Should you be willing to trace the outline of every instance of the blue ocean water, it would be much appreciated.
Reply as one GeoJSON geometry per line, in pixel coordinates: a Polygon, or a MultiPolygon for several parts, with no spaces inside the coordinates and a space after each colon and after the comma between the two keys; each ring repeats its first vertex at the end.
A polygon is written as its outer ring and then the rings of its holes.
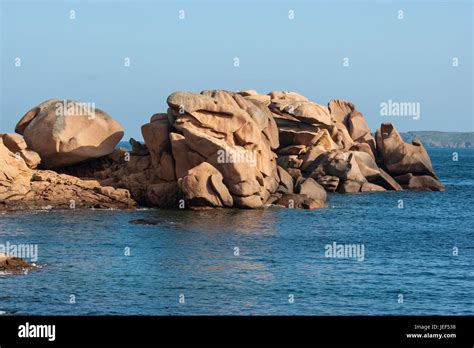
{"type": "Polygon", "coordinates": [[[0,243],[38,244],[38,262],[43,268],[24,275],[0,275],[0,314],[65,315],[91,315],[108,314],[131,315],[223,315],[227,314],[326,315],[474,315],[474,218],[472,212],[472,199],[474,195],[474,149],[428,149],[435,168],[446,187],[446,192],[393,192],[347,195],[333,194],[329,196],[329,209],[311,211],[271,208],[261,211],[239,210],[179,211],[141,210],[137,211],[47,211],[0,215],[0,243]],[[325,257],[325,246],[334,242],[341,244],[359,244],[364,246],[364,260],[325,257]],[[153,220],[155,225],[136,225],[128,222],[137,219],[153,220]],[[460,155],[458,161],[452,160],[454,150],[460,155]],[[453,255],[453,247],[458,248],[458,256],[453,255]],[[70,303],[72,294],[76,303],[70,303]],[[403,200],[403,209],[398,207],[403,200]]]}

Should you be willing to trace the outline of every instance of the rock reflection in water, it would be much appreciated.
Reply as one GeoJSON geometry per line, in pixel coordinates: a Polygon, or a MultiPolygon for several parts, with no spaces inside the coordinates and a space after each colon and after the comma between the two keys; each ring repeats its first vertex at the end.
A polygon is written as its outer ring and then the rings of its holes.
{"type": "Polygon", "coordinates": [[[156,225],[177,230],[181,232],[188,231],[218,233],[218,232],[250,234],[255,235],[273,235],[275,231],[274,225],[278,222],[278,215],[275,209],[248,210],[240,209],[212,209],[214,210],[188,211],[180,211],[164,210],[155,212],[156,217],[149,219],[138,219],[129,221],[130,224],[143,225],[156,225]]]}

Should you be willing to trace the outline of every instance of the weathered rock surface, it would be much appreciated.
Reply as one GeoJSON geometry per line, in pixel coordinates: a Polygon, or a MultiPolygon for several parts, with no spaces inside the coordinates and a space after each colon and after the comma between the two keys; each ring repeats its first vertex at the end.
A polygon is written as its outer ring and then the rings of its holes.
{"type": "Polygon", "coordinates": [[[133,208],[135,204],[127,190],[101,186],[97,180],[82,180],[76,177],[47,170],[33,170],[28,167],[23,159],[10,152],[0,141],[0,208],[9,210],[28,209],[41,209],[62,208],[67,209],[83,207],[106,208],[133,208]]]}
{"type": "Polygon", "coordinates": [[[433,177],[436,177],[429,157],[423,145],[418,140],[413,140],[412,144],[405,143],[392,124],[386,123],[381,126],[376,135],[377,141],[377,148],[384,165],[389,173],[393,175],[400,175],[409,173],[421,175],[429,175],[433,177]]]}
{"type": "Polygon", "coordinates": [[[360,192],[382,192],[387,191],[384,187],[372,183],[366,182],[367,183],[363,183],[360,189],[360,192]]]}
{"type": "Polygon", "coordinates": [[[21,135],[17,134],[9,133],[11,134],[4,134],[0,137],[3,141],[3,143],[8,149],[18,157],[22,157],[25,162],[29,168],[34,169],[41,163],[41,159],[38,153],[29,149],[27,149],[27,145],[24,139],[21,135]]]}
{"type": "Polygon", "coordinates": [[[4,253],[0,253],[0,272],[19,273],[23,272],[25,270],[33,267],[33,264],[30,263],[20,258],[12,256],[10,256],[4,253]]]}
{"type": "Polygon", "coordinates": [[[326,201],[327,197],[326,189],[311,178],[307,178],[299,182],[298,182],[296,190],[298,194],[303,194],[314,200],[320,202],[323,206],[326,201]]]}
{"type": "Polygon", "coordinates": [[[17,134],[2,134],[0,148],[0,207],[15,208],[54,206],[68,208],[73,200],[77,207],[133,207],[135,202],[140,205],[171,209],[188,208],[226,207],[258,209],[272,204],[292,208],[317,209],[325,206],[328,192],[351,193],[409,189],[414,190],[445,190],[435,174],[428,155],[420,141],[405,143],[391,124],[383,124],[374,138],[363,116],[352,103],[338,99],[331,100],[326,107],[293,92],[276,91],[262,95],[253,90],[234,92],[219,90],[210,90],[199,93],[174,92],[166,99],[169,107],[165,113],[155,113],[141,129],[145,144],[130,139],[131,149],[113,149],[123,134],[122,128],[105,113],[96,109],[94,115],[58,115],[56,110],[59,99],[49,100],[32,109],[21,119],[16,128],[17,134]],[[45,168],[57,168],[58,172],[34,169],[39,166],[45,168]]]}
{"type": "Polygon", "coordinates": [[[11,152],[16,153],[27,149],[27,145],[24,139],[21,135],[13,133],[2,134],[2,139],[4,144],[11,152]]]}
{"type": "Polygon", "coordinates": [[[178,92],[171,94],[168,98],[169,111],[167,119],[173,122],[168,125],[174,129],[171,138],[172,150],[176,158],[181,157],[176,166],[177,176],[181,177],[186,171],[203,162],[209,163],[220,172],[223,178],[223,183],[231,195],[234,206],[245,208],[258,208],[262,207],[270,195],[278,188],[279,178],[277,171],[276,156],[272,149],[277,148],[279,144],[277,135],[278,131],[272,115],[265,104],[248,96],[225,91],[204,91],[200,94],[178,92]],[[186,153],[183,159],[178,153],[186,153]]]}
{"type": "Polygon", "coordinates": [[[123,136],[123,129],[120,124],[100,109],[93,108],[85,103],[69,100],[50,99],[38,105],[26,113],[17,125],[15,131],[23,136],[29,149],[38,153],[41,158],[43,167],[48,169],[70,165],[86,160],[110,154],[123,136]]]}
{"type": "Polygon", "coordinates": [[[414,139],[411,144],[405,143],[391,123],[381,124],[381,128],[377,130],[376,135],[377,149],[379,157],[379,161],[389,174],[399,178],[398,182],[403,184],[405,189],[426,190],[428,191],[435,190],[439,191],[444,190],[444,186],[440,183],[434,171],[428,154],[421,141],[414,139]]]}
{"type": "Polygon", "coordinates": [[[233,199],[228,189],[223,183],[223,178],[220,172],[210,164],[206,162],[204,162],[199,165],[189,170],[187,174],[180,182],[181,188],[187,200],[192,207],[212,206],[213,207],[233,207],[233,199]]]}
{"type": "Polygon", "coordinates": [[[411,190],[430,191],[445,191],[444,186],[437,180],[431,176],[427,175],[413,175],[412,173],[408,173],[400,176],[395,177],[395,179],[403,188],[411,190]]]}

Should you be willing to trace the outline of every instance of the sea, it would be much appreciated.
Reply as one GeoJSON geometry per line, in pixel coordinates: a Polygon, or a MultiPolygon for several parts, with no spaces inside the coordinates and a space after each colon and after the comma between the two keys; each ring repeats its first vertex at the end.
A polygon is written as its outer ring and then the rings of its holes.
{"type": "Polygon", "coordinates": [[[428,148],[434,167],[446,188],[446,192],[393,192],[346,194],[328,194],[328,208],[317,210],[301,210],[272,207],[262,210],[219,209],[199,211],[141,209],[134,211],[101,210],[37,211],[0,214],[0,245],[17,245],[36,246],[35,268],[21,274],[0,273],[0,315],[474,315],[474,149],[444,149],[428,148]]]}

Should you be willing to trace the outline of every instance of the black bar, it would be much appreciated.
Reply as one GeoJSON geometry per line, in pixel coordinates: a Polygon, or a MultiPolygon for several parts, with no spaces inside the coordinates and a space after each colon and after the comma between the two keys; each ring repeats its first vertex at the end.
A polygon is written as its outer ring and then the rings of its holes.
{"type": "Polygon", "coordinates": [[[133,317],[105,316],[96,317],[4,316],[0,318],[0,347],[6,347],[31,345],[98,344],[125,344],[134,346],[149,343],[184,344],[260,344],[283,344],[291,346],[305,344],[351,345],[356,344],[378,344],[424,346],[432,346],[436,345],[473,347],[474,339],[474,317],[452,316],[397,316],[379,317],[375,316],[343,317],[312,317],[290,316],[282,317],[260,316],[239,317],[235,316],[207,317],[197,316],[157,317],[137,316],[133,317]],[[19,326],[27,323],[36,325],[55,324],[55,340],[51,342],[46,338],[22,338],[18,336],[19,326]],[[455,334],[456,337],[429,338],[407,338],[407,334],[455,334]]]}

